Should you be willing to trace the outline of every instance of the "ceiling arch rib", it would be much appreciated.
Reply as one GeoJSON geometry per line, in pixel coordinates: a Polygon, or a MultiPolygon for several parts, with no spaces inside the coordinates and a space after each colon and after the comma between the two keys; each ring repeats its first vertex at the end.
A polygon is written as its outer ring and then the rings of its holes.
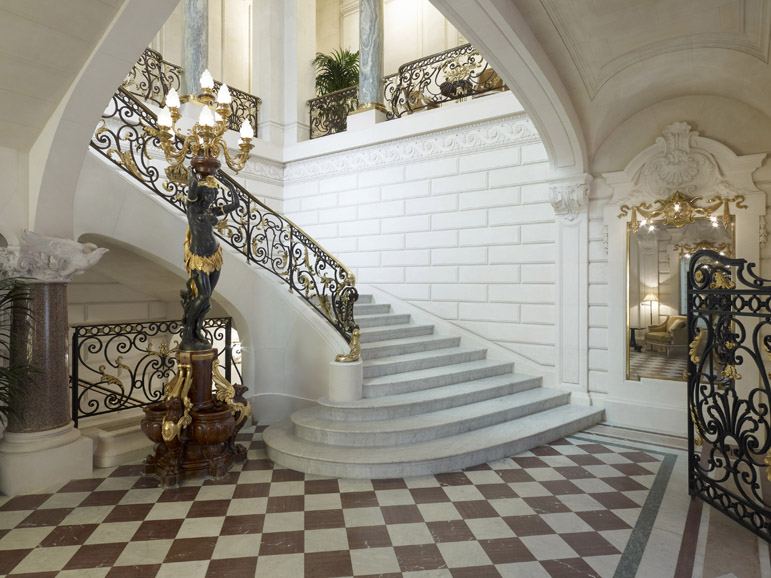
{"type": "Polygon", "coordinates": [[[568,94],[551,62],[515,5],[509,0],[431,0],[432,4],[459,30],[463,33],[491,64],[516,96],[532,119],[543,141],[555,176],[564,177],[587,172],[586,148],[579,120],[568,94]]]}

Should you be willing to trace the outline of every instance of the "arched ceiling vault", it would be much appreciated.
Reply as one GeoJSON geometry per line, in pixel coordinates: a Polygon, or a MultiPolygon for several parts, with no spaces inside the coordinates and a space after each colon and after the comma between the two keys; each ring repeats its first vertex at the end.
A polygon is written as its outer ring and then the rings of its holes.
{"type": "MultiPolygon", "coordinates": [[[[684,97],[709,96],[739,102],[771,118],[771,70],[768,63],[771,28],[771,0],[533,0],[432,0],[439,10],[490,59],[533,118],[546,142],[559,144],[564,134],[574,134],[573,141],[585,146],[584,170],[592,170],[596,153],[624,122],[661,102],[684,97]],[[546,103],[536,89],[518,79],[535,76],[546,80],[556,99],[546,103]],[[500,47],[523,45],[532,57],[529,63],[513,57],[500,47]],[[548,109],[562,110],[562,128],[549,120],[548,109]],[[480,14],[491,15],[486,20],[480,14]]],[[[547,144],[552,164],[560,165],[560,150],[547,144]]]]}

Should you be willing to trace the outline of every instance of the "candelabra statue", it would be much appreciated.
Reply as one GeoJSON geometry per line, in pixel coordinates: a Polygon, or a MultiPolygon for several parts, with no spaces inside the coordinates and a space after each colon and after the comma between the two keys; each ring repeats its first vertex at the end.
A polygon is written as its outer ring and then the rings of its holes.
{"type": "Polygon", "coordinates": [[[216,178],[220,170],[219,151],[223,152],[227,165],[236,172],[242,169],[252,148],[253,131],[247,120],[242,127],[238,154],[232,158],[224,139],[229,114],[230,96],[227,86],[223,84],[214,103],[213,80],[207,70],[201,78],[202,94],[187,99],[203,107],[198,121],[186,135],[175,128],[179,118],[180,98],[172,88],[167,97],[166,106],[158,116],[158,137],[170,166],[166,173],[178,175],[188,172],[186,207],[188,224],[184,257],[188,278],[185,291],[181,291],[183,311],[183,332],[176,354],[178,372],[165,387],[163,401],[145,408],[142,430],[155,443],[154,452],[145,459],[145,473],[158,477],[162,487],[175,487],[188,478],[223,477],[234,463],[245,459],[247,449],[235,443],[236,435],[251,413],[250,403],[243,398],[246,387],[229,383],[219,371],[217,351],[202,329],[211,305],[211,297],[219,278],[222,265],[222,250],[213,232],[219,220],[239,208],[239,197],[230,185],[228,204],[216,205],[217,191],[221,185],[216,178]],[[192,156],[189,170],[182,165],[190,152],[192,156]]]}

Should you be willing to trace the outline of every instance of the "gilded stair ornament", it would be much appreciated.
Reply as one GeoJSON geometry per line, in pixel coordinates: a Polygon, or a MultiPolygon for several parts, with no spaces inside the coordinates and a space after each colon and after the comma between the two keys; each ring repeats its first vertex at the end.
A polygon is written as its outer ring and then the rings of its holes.
{"type": "Polygon", "coordinates": [[[730,198],[715,196],[705,201],[699,196],[689,197],[680,192],[675,192],[664,200],[660,199],[655,201],[656,209],[649,203],[642,203],[636,206],[622,205],[617,218],[623,218],[631,214],[630,226],[633,232],[637,232],[640,226],[647,223],[653,224],[660,223],[666,226],[672,226],[680,228],[699,219],[708,219],[716,225],[719,220],[715,214],[722,208],[721,222],[725,230],[729,228],[731,222],[730,205],[734,205],[736,209],[746,209],[747,205],[742,202],[746,199],[743,195],[736,195],[730,198]],[[644,220],[639,220],[640,215],[644,220]]]}
{"type": "Polygon", "coordinates": [[[698,365],[701,359],[698,354],[701,343],[704,338],[706,334],[702,329],[698,329],[694,337],[689,346],[689,357],[691,362],[698,365]]]}
{"type": "Polygon", "coordinates": [[[694,425],[695,432],[694,439],[694,446],[703,446],[703,437],[702,428],[700,423],[697,417],[692,404],[689,404],[689,407],[691,419],[694,425]]]}
{"type": "Polygon", "coordinates": [[[179,363],[178,374],[167,386],[166,391],[166,399],[167,405],[179,405],[171,401],[176,398],[182,401],[183,413],[177,420],[169,419],[169,415],[164,416],[162,424],[162,438],[167,442],[179,437],[182,430],[192,422],[192,418],[190,412],[192,405],[188,395],[192,382],[192,368],[191,364],[179,363]]]}
{"type": "Polygon", "coordinates": [[[719,271],[714,271],[714,279],[710,285],[710,289],[722,289],[731,290],[735,288],[735,283],[731,281],[725,276],[723,272],[719,271]]]}
{"type": "Polygon", "coordinates": [[[356,327],[351,334],[350,346],[350,350],[348,354],[337,354],[335,361],[344,363],[358,361],[360,358],[361,351],[360,338],[360,331],[358,327],[356,327]]]}
{"type": "Polygon", "coordinates": [[[236,395],[235,387],[219,372],[219,360],[215,358],[212,362],[212,377],[216,390],[215,398],[220,401],[231,407],[231,413],[235,416],[237,411],[239,414],[235,424],[238,425],[251,415],[251,406],[248,400],[243,403],[233,402],[236,395]]]}

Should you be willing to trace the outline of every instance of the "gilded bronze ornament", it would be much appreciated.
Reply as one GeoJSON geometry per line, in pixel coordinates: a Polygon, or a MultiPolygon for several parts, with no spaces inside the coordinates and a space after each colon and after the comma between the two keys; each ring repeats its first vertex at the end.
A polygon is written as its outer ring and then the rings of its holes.
{"type": "Polygon", "coordinates": [[[730,206],[734,205],[736,209],[746,209],[747,205],[742,202],[746,199],[743,195],[736,195],[730,198],[715,196],[702,203],[703,197],[689,197],[679,192],[674,192],[669,198],[662,200],[655,200],[654,205],[645,202],[635,206],[621,205],[618,218],[625,218],[631,213],[630,225],[633,232],[637,232],[640,226],[658,224],[680,228],[699,219],[709,219],[716,227],[719,219],[715,214],[722,208],[723,212],[720,221],[726,230],[731,224],[730,206]]]}

